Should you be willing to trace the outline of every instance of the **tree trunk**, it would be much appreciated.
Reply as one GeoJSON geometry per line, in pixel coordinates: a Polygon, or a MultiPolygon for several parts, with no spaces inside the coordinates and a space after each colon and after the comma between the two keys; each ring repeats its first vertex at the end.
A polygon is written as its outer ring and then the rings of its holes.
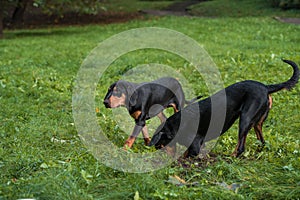
{"type": "Polygon", "coordinates": [[[3,13],[2,15],[3,11],[1,9],[0,12],[0,39],[3,38],[3,13]]]}
{"type": "Polygon", "coordinates": [[[0,3],[0,39],[3,38],[3,29],[4,27],[3,28],[4,13],[4,8],[5,10],[4,6],[4,2],[2,0],[0,3]]]}
{"type": "Polygon", "coordinates": [[[15,25],[19,25],[23,23],[23,19],[27,4],[30,0],[19,0],[15,9],[12,16],[12,23],[15,25]]]}

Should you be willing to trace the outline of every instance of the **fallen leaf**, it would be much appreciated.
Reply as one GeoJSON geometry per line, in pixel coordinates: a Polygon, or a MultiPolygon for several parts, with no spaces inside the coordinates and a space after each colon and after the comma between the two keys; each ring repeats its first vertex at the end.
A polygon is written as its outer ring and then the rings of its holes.
{"type": "Polygon", "coordinates": [[[139,193],[137,190],[135,193],[134,200],[140,200],[139,193]]]}
{"type": "Polygon", "coordinates": [[[186,181],[182,179],[176,175],[174,175],[175,180],[176,179],[181,183],[186,184],[186,181]]]}
{"type": "Polygon", "coordinates": [[[51,142],[56,143],[63,143],[61,144],[68,142],[67,140],[59,139],[58,139],[54,137],[52,137],[51,140],[51,142]]]}
{"type": "Polygon", "coordinates": [[[50,167],[45,163],[43,163],[39,166],[43,169],[46,169],[50,167]]]}
{"type": "Polygon", "coordinates": [[[172,176],[169,176],[169,177],[168,181],[165,182],[167,182],[177,186],[182,186],[184,185],[189,186],[193,186],[198,184],[198,182],[188,183],[184,180],[178,176],[176,175],[172,176]]]}
{"type": "Polygon", "coordinates": [[[242,185],[243,184],[233,183],[230,185],[226,184],[228,183],[223,182],[222,183],[218,183],[216,184],[228,190],[234,191],[236,194],[238,190],[242,185]]]}

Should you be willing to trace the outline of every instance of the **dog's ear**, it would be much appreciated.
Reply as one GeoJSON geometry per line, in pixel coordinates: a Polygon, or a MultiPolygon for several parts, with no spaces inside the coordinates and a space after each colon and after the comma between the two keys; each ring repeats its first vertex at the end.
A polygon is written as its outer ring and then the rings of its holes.
{"type": "Polygon", "coordinates": [[[131,105],[132,106],[137,104],[138,96],[137,92],[136,91],[132,93],[132,94],[129,98],[129,105],[131,105]]]}
{"type": "Polygon", "coordinates": [[[109,99],[111,96],[113,92],[113,88],[114,88],[117,82],[113,82],[115,83],[111,84],[107,90],[107,92],[104,98],[104,100],[109,99]]]}

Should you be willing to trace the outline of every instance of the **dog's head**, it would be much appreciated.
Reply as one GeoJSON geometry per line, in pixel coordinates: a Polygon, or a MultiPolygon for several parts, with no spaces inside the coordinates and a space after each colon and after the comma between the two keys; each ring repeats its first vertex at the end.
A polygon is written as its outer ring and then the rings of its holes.
{"type": "Polygon", "coordinates": [[[163,148],[170,143],[170,142],[173,138],[172,134],[169,129],[165,126],[165,123],[164,123],[160,125],[155,132],[155,133],[152,138],[149,144],[149,146],[155,146],[156,149],[160,149],[163,148]]]}
{"type": "Polygon", "coordinates": [[[106,108],[114,108],[118,107],[123,106],[125,105],[127,93],[126,88],[122,82],[118,81],[114,83],[108,88],[108,90],[106,94],[103,102],[106,108]]]}
{"type": "Polygon", "coordinates": [[[128,82],[123,80],[119,80],[111,85],[108,89],[103,102],[106,108],[116,108],[121,106],[125,106],[128,107],[136,104],[138,99],[138,96],[136,90],[138,86],[134,83],[128,82]]]}

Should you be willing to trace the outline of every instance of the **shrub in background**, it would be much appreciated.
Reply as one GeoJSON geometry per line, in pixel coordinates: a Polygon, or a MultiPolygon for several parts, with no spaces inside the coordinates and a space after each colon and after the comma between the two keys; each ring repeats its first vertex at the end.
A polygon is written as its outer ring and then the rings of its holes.
{"type": "Polygon", "coordinates": [[[271,2],[272,6],[277,7],[279,7],[283,9],[300,9],[300,0],[271,0],[271,2]]]}

